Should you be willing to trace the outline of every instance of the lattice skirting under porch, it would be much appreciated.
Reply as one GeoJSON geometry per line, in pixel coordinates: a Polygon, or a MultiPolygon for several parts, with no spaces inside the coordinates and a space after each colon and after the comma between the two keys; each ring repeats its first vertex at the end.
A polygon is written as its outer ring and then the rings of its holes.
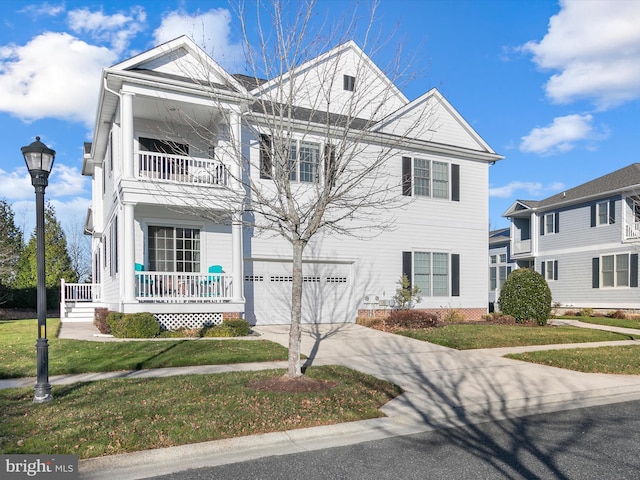
{"type": "Polygon", "coordinates": [[[218,312],[216,313],[166,313],[154,314],[160,325],[163,330],[176,330],[182,327],[189,329],[198,329],[207,326],[218,325],[222,323],[223,319],[223,313],[218,312]]]}

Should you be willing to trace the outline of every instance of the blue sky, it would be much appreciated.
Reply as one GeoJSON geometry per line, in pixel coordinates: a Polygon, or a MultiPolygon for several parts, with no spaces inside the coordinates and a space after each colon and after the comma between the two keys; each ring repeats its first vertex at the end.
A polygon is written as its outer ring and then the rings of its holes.
{"type": "MultiPolygon", "coordinates": [[[[640,86],[640,2],[632,0],[601,1],[567,0],[380,0],[375,27],[391,40],[376,61],[383,68],[387,55],[401,45],[417,76],[402,90],[411,100],[436,86],[495,151],[507,157],[490,168],[490,228],[509,226],[501,215],[515,199],[541,199],[635,162],[639,144],[638,123],[640,86]]],[[[19,149],[39,137],[58,152],[47,194],[67,230],[83,225],[90,196],[89,178],[80,176],[83,142],[91,140],[101,69],[181,34],[190,35],[232,73],[239,71],[234,60],[241,56],[237,23],[227,1],[118,0],[33,3],[22,0],[0,0],[0,196],[13,204],[18,223],[30,235],[34,224],[34,193],[19,149]]],[[[367,3],[344,0],[318,0],[316,22],[346,17],[355,11],[364,16],[367,3]]]]}

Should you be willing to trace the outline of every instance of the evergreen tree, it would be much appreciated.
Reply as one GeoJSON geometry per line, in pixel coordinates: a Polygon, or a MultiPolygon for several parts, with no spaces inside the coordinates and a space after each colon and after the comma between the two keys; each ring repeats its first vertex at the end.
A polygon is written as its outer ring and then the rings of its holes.
{"type": "MultiPolygon", "coordinates": [[[[67,243],[65,234],[55,215],[55,210],[51,204],[47,203],[45,207],[45,255],[46,287],[52,287],[59,286],[61,277],[67,282],[73,283],[77,281],[77,277],[72,267],[72,263],[67,248],[67,243]]],[[[22,288],[27,287],[35,287],[37,283],[36,244],[36,234],[34,230],[19,262],[17,286],[22,288]]]]}
{"type": "Polygon", "coordinates": [[[8,288],[14,286],[17,278],[19,260],[24,249],[23,236],[21,231],[15,224],[15,216],[11,206],[4,200],[0,200],[0,304],[5,301],[9,291],[8,288]]]}

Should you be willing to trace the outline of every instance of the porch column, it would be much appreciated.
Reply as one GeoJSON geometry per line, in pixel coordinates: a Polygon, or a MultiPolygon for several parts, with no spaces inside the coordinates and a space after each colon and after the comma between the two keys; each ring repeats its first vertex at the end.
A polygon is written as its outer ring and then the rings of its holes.
{"type": "MultiPolygon", "coordinates": [[[[232,264],[233,286],[233,301],[238,302],[244,302],[244,296],[243,267],[242,222],[242,203],[237,205],[237,209],[232,215],[232,264]]],[[[241,117],[239,112],[232,111],[229,118],[230,124],[230,133],[231,153],[233,157],[231,168],[232,169],[233,183],[232,188],[241,195],[242,186],[239,180],[242,174],[241,161],[242,150],[241,139],[241,117]]]]}
{"type": "Polygon", "coordinates": [[[133,105],[134,93],[122,92],[121,99],[121,125],[122,145],[123,177],[126,178],[134,178],[134,140],[133,117],[133,105]]]}
{"type": "Polygon", "coordinates": [[[134,267],[135,261],[135,239],[134,210],[135,204],[131,203],[123,203],[124,212],[123,239],[122,243],[124,247],[123,258],[123,275],[124,279],[123,290],[123,300],[126,304],[135,302],[135,271],[134,267]]]}

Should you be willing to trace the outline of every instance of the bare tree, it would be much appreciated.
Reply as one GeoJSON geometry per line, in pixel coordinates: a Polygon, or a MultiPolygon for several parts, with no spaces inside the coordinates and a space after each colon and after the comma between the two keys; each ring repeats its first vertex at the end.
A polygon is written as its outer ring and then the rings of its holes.
{"type": "Polygon", "coordinates": [[[235,106],[221,100],[219,85],[204,85],[202,78],[209,77],[210,59],[203,57],[197,65],[184,65],[184,73],[211,93],[211,102],[219,108],[209,123],[184,111],[167,111],[167,137],[180,138],[174,125],[189,125],[189,135],[199,135],[203,141],[213,138],[227,138],[216,146],[216,158],[222,158],[229,166],[228,196],[213,196],[205,189],[184,189],[193,206],[189,213],[217,221],[239,221],[262,234],[275,234],[291,244],[292,265],[291,317],[289,343],[288,377],[303,376],[300,355],[303,282],[303,256],[307,247],[322,233],[370,238],[393,226],[393,210],[405,204],[411,197],[402,195],[402,178],[391,174],[390,160],[399,161],[398,148],[408,148],[415,139],[422,140],[434,124],[429,101],[415,103],[408,117],[401,119],[396,112],[409,103],[397,85],[410,79],[411,61],[402,61],[399,49],[383,73],[370,59],[388,45],[373,33],[376,3],[372,3],[368,19],[348,18],[333,26],[327,22],[316,30],[312,25],[315,0],[257,2],[255,15],[251,15],[242,3],[236,11],[244,37],[249,75],[236,76],[251,94],[235,106]],[[349,40],[357,28],[362,33],[359,46],[349,40]],[[258,31],[258,41],[252,42],[248,16],[253,16],[251,28],[258,31]],[[221,217],[221,211],[234,211],[230,217],[221,217]],[[343,76],[345,66],[349,67],[350,77],[343,76]],[[241,124],[234,129],[234,119],[240,119],[241,124]]]}
{"type": "Polygon", "coordinates": [[[71,261],[71,265],[73,270],[76,274],[78,282],[85,282],[91,280],[91,248],[90,237],[84,234],[84,226],[82,222],[70,223],[66,227],[67,250],[71,261]]]}

